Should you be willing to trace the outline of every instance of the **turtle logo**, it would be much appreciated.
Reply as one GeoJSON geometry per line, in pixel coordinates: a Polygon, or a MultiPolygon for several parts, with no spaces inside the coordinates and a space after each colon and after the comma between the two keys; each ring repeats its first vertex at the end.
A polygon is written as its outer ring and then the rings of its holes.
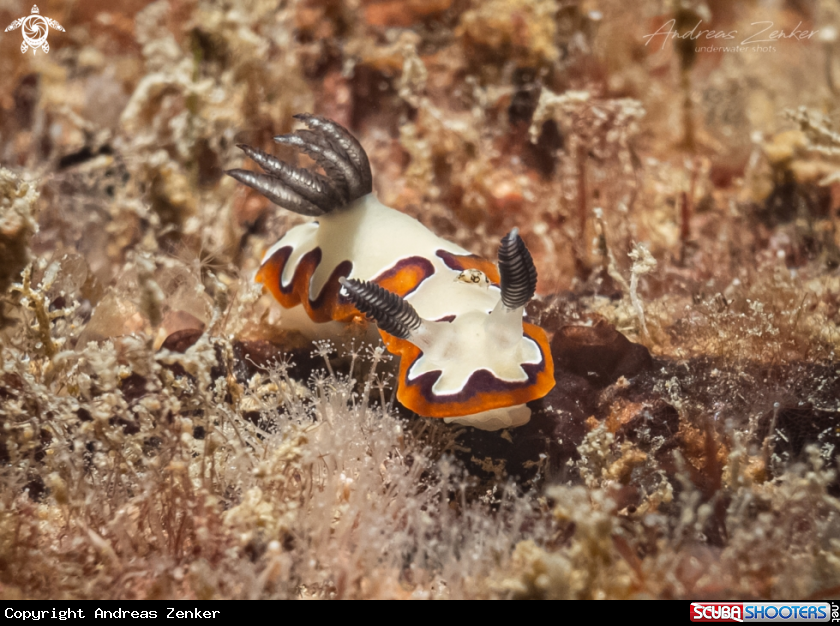
{"type": "Polygon", "coordinates": [[[47,39],[50,27],[63,32],[65,30],[57,21],[40,15],[37,5],[33,5],[30,15],[13,21],[4,31],[9,32],[22,26],[22,33],[24,41],[21,45],[21,52],[25,54],[30,47],[35,55],[38,48],[42,48],[45,53],[49,53],[49,46],[47,39]]]}

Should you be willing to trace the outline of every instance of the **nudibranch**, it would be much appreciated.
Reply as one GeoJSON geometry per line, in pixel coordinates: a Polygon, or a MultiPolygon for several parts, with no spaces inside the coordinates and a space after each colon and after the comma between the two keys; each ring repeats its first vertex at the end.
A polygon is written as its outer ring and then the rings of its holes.
{"type": "Polygon", "coordinates": [[[345,128],[326,118],[303,114],[295,116],[309,128],[276,137],[275,142],[296,148],[314,159],[325,174],[294,166],[247,145],[239,146],[264,172],[236,169],[226,172],[281,207],[316,219],[291,229],[267,251],[256,277],[285,309],[300,309],[315,323],[374,320],[387,349],[400,357],[397,394],[400,404],[420,415],[492,430],[525,424],[531,416],[526,403],[545,396],[555,384],[552,358],[545,330],[524,321],[524,308],[536,291],[537,273],[531,256],[515,228],[501,240],[497,266],[434,234],[414,218],[381,204],[372,193],[372,177],[368,158],[360,143],[345,128]]]}

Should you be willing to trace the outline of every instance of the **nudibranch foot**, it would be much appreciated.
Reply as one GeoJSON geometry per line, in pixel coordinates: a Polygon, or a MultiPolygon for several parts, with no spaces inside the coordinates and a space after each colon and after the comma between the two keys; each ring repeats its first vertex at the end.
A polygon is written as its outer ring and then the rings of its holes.
{"type": "Polygon", "coordinates": [[[462,417],[444,418],[446,423],[468,426],[487,431],[494,431],[521,426],[530,422],[531,409],[525,405],[517,405],[510,407],[500,408],[462,417]]]}

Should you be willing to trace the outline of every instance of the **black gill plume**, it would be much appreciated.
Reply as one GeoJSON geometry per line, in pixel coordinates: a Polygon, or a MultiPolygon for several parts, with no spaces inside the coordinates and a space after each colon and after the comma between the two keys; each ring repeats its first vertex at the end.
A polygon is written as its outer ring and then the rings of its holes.
{"type": "Polygon", "coordinates": [[[368,158],[361,144],[344,128],[332,120],[308,114],[299,114],[295,116],[310,128],[275,137],[277,143],[290,146],[311,156],[324,171],[325,175],[289,164],[251,146],[238,145],[266,173],[262,174],[242,169],[229,170],[227,174],[256,190],[279,206],[303,215],[316,216],[331,212],[355,201],[372,191],[372,177],[368,158]]]}

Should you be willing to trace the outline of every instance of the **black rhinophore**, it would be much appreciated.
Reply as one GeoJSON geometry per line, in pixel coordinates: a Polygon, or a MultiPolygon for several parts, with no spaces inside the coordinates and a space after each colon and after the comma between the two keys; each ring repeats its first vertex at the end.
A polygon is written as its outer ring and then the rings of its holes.
{"type": "Polygon", "coordinates": [[[421,319],[412,305],[398,295],[386,290],[375,283],[356,279],[339,278],[340,282],[352,303],[362,312],[374,320],[379,328],[401,339],[408,339],[412,332],[420,327],[421,319]]]}
{"type": "Polygon", "coordinates": [[[515,228],[502,239],[498,254],[498,264],[501,285],[502,301],[507,309],[512,310],[524,306],[534,295],[537,282],[537,272],[531,256],[523,241],[518,234],[518,229],[515,228]]]}

